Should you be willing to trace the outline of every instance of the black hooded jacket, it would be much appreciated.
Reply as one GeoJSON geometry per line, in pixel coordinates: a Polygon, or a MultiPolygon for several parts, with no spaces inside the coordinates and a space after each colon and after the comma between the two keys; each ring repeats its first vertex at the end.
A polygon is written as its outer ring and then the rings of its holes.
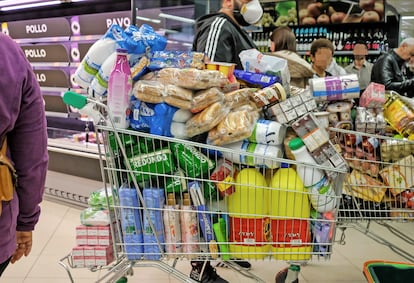
{"type": "Polygon", "coordinates": [[[393,90],[397,92],[402,95],[410,97],[414,97],[414,79],[408,79],[403,72],[403,66],[405,62],[394,50],[388,52],[381,55],[374,64],[372,71],[371,77],[371,81],[385,85],[385,90],[393,90]]]}
{"type": "Polygon", "coordinates": [[[257,48],[250,36],[237,24],[229,17],[222,13],[215,13],[200,17],[196,22],[195,35],[193,43],[193,51],[204,52],[211,61],[233,63],[237,64],[236,69],[243,69],[239,56],[240,52],[247,49],[257,48]]]}

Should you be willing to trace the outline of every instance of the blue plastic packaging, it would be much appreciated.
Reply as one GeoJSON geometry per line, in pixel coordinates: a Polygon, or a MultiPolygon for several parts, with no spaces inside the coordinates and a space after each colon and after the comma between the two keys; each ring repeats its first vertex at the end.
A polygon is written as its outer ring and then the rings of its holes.
{"type": "Polygon", "coordinates": [[[119,200],[121,208],[121,219],[122,231],[123,238],[125,245],[125,250],[128,260],[139,260],[143,255],[143,239],[142,228],[141,213],[139,207],[139,202],[137,197],[137,193],[136,189],[132,188],[120,188],[118,191],[119,200]]]}
{"type": "Polygon", "coordinates": [[[164,190],[157,188],[144,188],[143,192],[143,196],[145,204],[147,209],[143,214],[143,227],[144,249],[144,258],[150,260],[157,260],[161,258],[161,255],[165,248],[165,236],[162,211],[161,209],[164,207],[165,199],[164,190]],[[157,238],[161,245],[162,250],[161,252],[157,242],[157,238]],[[155,230],[155,231],[152,230],[149,220],[151,222],[155,230]]]}

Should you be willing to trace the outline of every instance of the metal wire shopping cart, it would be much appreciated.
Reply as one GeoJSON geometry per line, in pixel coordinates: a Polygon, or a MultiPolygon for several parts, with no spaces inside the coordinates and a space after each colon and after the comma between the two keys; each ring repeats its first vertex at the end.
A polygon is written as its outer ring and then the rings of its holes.
{"type": "MultiPolygon", "coordinates": [[[[312,164],[302,163],[291,160],[210,145],[192,141],[159,136],[137,131],[115,128],[104,104],[73,93],[66,93],[63,101],[79,108],[90,102],[100,114],[94,129],[104,136],[100,153],[102,174],[106,193],[113,195],[113,203],[107,203],[110,211],[114,261],[106,266],[88,266],[92,270],[107,270],[97,282],[118,282],[133,274],[133,268],[148,266],[155,267],[184,282],[195,282],[176,268],[177,260],[195,260],[199,261],[216,260],[234,268],[233,259],[251,259],[256,261],[281,260],[288,262],[291,266],[278,274],[276,282],[297,282],[301,265],[313,259],[329,259],[335,238],[338,216],[337,208],[326,213],[311,212],[309,197],[323,198],[304,189],[303,184],[293,170],[295,166],[313,167],[329,173],[331,187],[335,193],[333,198],[338,204],[341,197],[343,181],[348,170],[312,164]],[[228,162],[223,156],[236,156],[259,166],[251,166],[228,162]]],[[[76,267],[73,263],[73,254],[69,254],[60,261],[72,280],[71,269],[76,267]]],[[[257,282],[265,282],[250,271],[242,271],[244,275],[257,282]]]]}
{"type": "MultiPolygon", "coordinates": [[[[400,238],[410,245],[414,245],[413,239],[403,233],[393,226],[392,223],[414,221],[413,191],[414,157],[414,141],[375,134],[364,133],[337,128],[330,128],[331,136],[341,148],[343,156],[347,161],[351,170],[344,183],[343,192],[338,218],[339,226],[344,232],[347,227],[354,228],[374,240],[388,247],[393,251],[406,259],[410,262],[414,261],[413,255],[410,251],[391,242],[387,238],[387,234],[378,234],[370,230],[370,224],[374,222],[384,227],[391,234],[400,238]]],[[[340,242],[345,243],[345,236],[343,232],[340,242]]]]}

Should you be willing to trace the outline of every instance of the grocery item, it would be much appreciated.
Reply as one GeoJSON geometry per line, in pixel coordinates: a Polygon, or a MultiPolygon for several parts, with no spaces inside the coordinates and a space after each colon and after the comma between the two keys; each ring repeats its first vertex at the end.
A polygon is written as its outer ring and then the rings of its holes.
{"type": "Polygon", "coordinates": [[[198,149],[191,145],[179,143],[170,143],[171,150],[178,165],[181,169],[185,172],[186,176],[194,178],[194,177],[198,177],[207,176],[210,170],[214,169],[215,165],[214,161],[210,159],[198,150],[198,149]]]}
{"type": "Polygon", "coordinates": [[[414,121],[414,110],[410,106],[400,99],[400,95],[394,91],[386,92],[386,102],[384,108],[384,117],[387,122],[399,133],[404,136],[408,135],[410,133],[405,133],[406,128],[409,124],[409,123],[414,121]]]}
{"type": "Polygon", "coordinates": [[[391,164],[383,169],[379,172],[385,184],[389,186],[391,193],[395,196],[401,193],[401,192],[414,186],[414,174],[413,170],[414,166],[414,155],[409,155],[404,158],[399,160],[396,162],[391,164]]]}
{"type": "Polygon", "coordinates": [[[164,207],[165,200],[164,193],[164,189],[154,188],[143,188],[143,198],[147,209],[143,213],[143,237],[145,245],[144,246],[144,258],[150,260],[159,260],[164,249],[165,238],[162,211],[158,210],[164,207]],[[150,223],[152,223],[152,227],[151,227],[150,223]],[[158,244],[159,241],[160,247],[158,244]]]}
{"type": "Polygon", "coordinates": [[[346,74],[348,75],[336,76],[331,76],[319,78],[313,78],[309,80],[310,89],[316,101],[328,101],[343,100],[355,98],[359,98],[360,94],[360,90],[358,78],[357,74],[346,74]]]}
{"type": "Polygon", "coordinates": [[[248,138],[252,134],[254,127],[255,129],[256,122],[259,117],[259,113],[254,108],[249,105],[245,105],[231,111],[224,119],[219,122],[219,124],[208,132],[207,143],[215,145],[223,145],[239,141],[248,138]]]}
{"type": "Polygon", "coordinates": [[[219,247],[221,258],[223,260],[230,260],[229,246],[227,242],[228,242],[227,234],[226,223],[224,219],[220,217],[219,219],[218,217],[218,222],[214,223],[213,226],[214,233],[216,237],[219,247]]]}
{"type": "Polygon", "coordinates": [[[143,242],[142,221],[141,216],[141,212],[139,208],[139,202],[136,189],[132,188],[121,187],[118,191],[119,201],[120,205],[122,232],[123,238],[125,245],[125,249],[126,255],[129,260],[138,260],[142,257],[144,249],[142,244],[143,242]]]}
{"type": "Polygon", "coordinates": [[[241,141],[233,143],[224,145],[223,147],[233,151],[222,151],[223,156],[227,159],[235,163],[264,168],[269,168],[271,169],[278,168],[280,164],[279,162],[271,159],[272,158],[282,158],[283,154],[282,147],[280,146],[259,144],[247,141],[241,141]]]}
{"type": "Polygon", "coordinates": [[[131,97],[132,83],[131,73],[127,57],[126,50],[122,49],[117,49],[117,55],[116,62],[110,74],[108,84],[108,99],[107,101],[108,111],[110,114],[115,127],[125,129],[129,127],[130,97],[131,97]]]}
{"type": "Polygon", "coordinates": [[[268,215],[269,209],[269,190],[264,176],[257,170],[253,168],[245,168],[240,171],[237,176],[235,182],[235,192],[228,197],[228,210],[230,218],[230,243],[229,247],[232,257],[239,258],[249,258],[262,259],[266,257],[270,247],[267,243],[270,239],[269,223],[269,219],[262,215],[268,215]]]}
{"type": "Polygon", "coordinates": [[[199,233],[198,228],[197,215],[194,208],[191,204],[189,193],[184,193],[183,196],[182,204],[180,213],[181,227],[183,246],[183,251],[188,258],[196,257],[195,253],[199,253],[200,249],[198,242],[199,242],[199,233]]]}
{"type": "Polygon", "coordinates": [[[166,252],[170,254],[169,256],[174,257],[174,253],[182,253],[182,248],[181,227],[179,211],[179,206],[176,202],[175,197],[173,193],[169,193],[167,196],[167,202],[164,208],[163,214],[163,218],[165,230],[165,248],[166,252]]]}
{"type": "Polygon", "coordinates": [[[255,125],[255,127],[251,135],[248,139],[251,142],[262,144],[271,145],[282,145],[286,134],[286,126],[278,122],[264,119],[259,119],[255,125]]]}
{"type": "MultiPolygon", "coordinates": [[[[332,211],[336,206],[336,199],[337,197],[333,188],[332,187],[330,182],[325,175],[323,170],[311,167],[311,165],[305,165],[297,164],[297,172],[302,180],[305,187],[309,192],[310,201],[314,209],[319,212],[325,212],[332,211]]],[[[300,138],[294,138],[289,142],[289,146],[293,155],[294,155],[296,161],[311,164],[317,164],[314,158],[310,155],[303,142],[300,138]]]]}
{"type": "Polygon", "coordinates": [[[269,185],[270,192],[269,205],[269,211],[272,236],[272,253],[274,258],[280,260],[309,260],[311,256],[311,252],[312,248],[310,244],[311,239],[309,218],[310,216],[310,205],[308,196],[302,181],[295,170],[285,163],[282,163],[280,167],[273,176],[269,185]]]}
{"type": "Polygon", "coordinates": [[[115,52],[117,48],[124,47],[124,42],[127,36],[123,30],[119,25],[113,24],[108,30],[105,35],[93,44],[89,49],[78,68],[76,70],[74,76],[74,81],[80,86],[85,89],[87,89],[95,76],[98,72],[101,66],[107,58],[111,56],[111,54],[115,52]]]}

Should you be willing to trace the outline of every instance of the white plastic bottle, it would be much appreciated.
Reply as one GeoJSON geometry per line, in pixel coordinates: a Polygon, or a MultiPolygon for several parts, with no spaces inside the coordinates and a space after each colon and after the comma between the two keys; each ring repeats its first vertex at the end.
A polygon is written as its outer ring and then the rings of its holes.
{"type": "Polygon", "coordinates": [[[116,52],[113,52],[103,63],[98,72],[93,79],[88,90],[90,95],[94,97],[99,96],[105,96],[107,93],[108,83],[110,74],[115,63],[116,62],[117,54],[116,52]]]}
{"type": "Polygon", "coordinates": [[[108,84],[108,97],[107,104],[114,123],[114,127],[125,129],[129,127],[130,98],[131,97],[132,83],[131,72],[127,57],[126,49],[117,49],[117,57],[113,68],[110,74],[108,84]]]}
{"type": "Polygon", "coordinates": [[[251,142],[268,145],[279,145],[283,144],[286,132],[286,127],[283,125],[275,121],[262,119],[259,119],[256,124],[252,134],[248,139],[251,142]]]}
{"type": "MultiPolygon", "coordinates": [[[[335,208],[337,198],[335,192],[332,187],[330,182],[324,173],[323,170],[309,166],[302,165],[298,164],[296,170],[302,181],[305,187],[309,192],[310,201],[315,210],[321,213],[331,211],[335,208]]],[[[308,151],[303,142],[300,138],[294,138],[289,143],[289,147],[296,160],[295,161],[312,164],[317,164],[314,159],[308,151]]]]}
{"type": "Polygon", "coordinates": [[[224,157],[229,160],[235,163],[272,169],[280,167],[280,163],[271,159],[273,157],[280,158],[283,156],[283,152],[280,146],[259,144],[257,143],[245,141],[240,141],[223,146],[236,152],[241,151],[242,153],[236,153],[225,151],[222,152],[224,157]],[[250,153],[254,155],[242,154],[245,152],[250,153]]]}

